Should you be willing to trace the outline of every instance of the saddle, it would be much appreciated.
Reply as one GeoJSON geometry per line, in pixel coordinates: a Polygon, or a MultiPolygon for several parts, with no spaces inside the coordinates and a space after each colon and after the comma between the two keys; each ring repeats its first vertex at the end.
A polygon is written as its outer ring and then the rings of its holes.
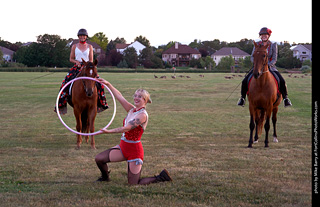
{"type": "MultiPolygon", "coordinates": [[[[281,94],[279,89],[280,87],[280,80],[277,74],[273,72],[273,71],[269,69],[269,70],[271,73],[272,74],[277,86],[277,92],[278,98],[281,94]]],[[[248,88],[249,89],[250,85],[253,75],[253,73],[249,73],[248,76],[247,82],[248,88]]],[[[247,95],[249,94],[249,90],[247,91],[247,95]]]]}

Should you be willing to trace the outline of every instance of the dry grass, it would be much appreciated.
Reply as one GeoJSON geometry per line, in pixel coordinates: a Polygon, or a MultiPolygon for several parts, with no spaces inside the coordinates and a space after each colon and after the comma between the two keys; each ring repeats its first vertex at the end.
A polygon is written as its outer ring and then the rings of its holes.
{"type": "MultiPolygon", "coordinates": [[[[271,143],[269,148],[264,148],[263,138],[251,149],[246,148],[249,137],[249,120],[248,103],[245,108],[236,107],[240,87],[226,102],[225,99],[242,79],[238,77],[230,80],[225,79],[223,74],[205,74],[205,78],[201,78],[196,74],[188,74],[192,79],[154,79],[152,74],[131,74],[103,73],[99,75],[110,81],[129,99],[136,88],[143,87],[150,92],[154,103],[147,107],[150,118],[147,130],[142,138],[145,151],[145,158],[142,176],[149,176],[160,172],[163,168],[167,168],[175,182],[132,187],[127,185],[126,170],[126,163],[114,163],[110,165],[112,182],[106,183],[93,183],[100,174],[94,163],[94,158],[97,153],[119,143],[119,135],[96,136],[97,151],[90,150],[90,145],[84,144],[80,150],[74,150],[76,137],[64,128],[53,111],[55,101],[59,86],[65,74],[57,73],[31,81],[43,73],[0,73],[0,201],[2,206],[159,206],[311,206],[311,77],[296,79],[284,75],[289,89],[289,95],[294,106],[286,109],[280,106],[278,117],[278,129],[279,143],[271,143]]],[[[119,127],[126,113],[118,107],[117,116],[111,127],[119,127]]],[[[104,116],[109,116],[112,112],[107,112],[98,119],[103,120],[104,116]]],[[[64,118],[72,120],[71,111],[69,106],[69,116],[64,118]]]]}

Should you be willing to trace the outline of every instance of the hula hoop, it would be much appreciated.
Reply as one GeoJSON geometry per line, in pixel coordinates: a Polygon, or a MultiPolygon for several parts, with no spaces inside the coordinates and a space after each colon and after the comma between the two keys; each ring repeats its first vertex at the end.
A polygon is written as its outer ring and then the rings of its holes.
{"type": "MultiPolygon", "coordinates": [[[[79,77],[70,81],[65,85],[63,87],[59,92],[56,100],[56,104],[57,114],[62,124],[70,131],[76,134],[84,136],[91,136],[99,134],[100,131],[101,133],[101,130],[91,133],[83,133],[76,131],[71,128],[62,120],[58,106],[59,98],[61,94],[66,87],[72,83],[77,80],[84,79],[93,80],[97,82],[98,82],[96,79],[89,77],[79,77]]],[[[103,129],[104,129],[108,128],[111,124],[115,117],[116,111],[116,101],[114,96],[111,90],[104,84],[99,82],[99,83],[103,85],[109,92],[112,97],[114,105],[114,110],[113,115],[110,121],[103,129]]]]}

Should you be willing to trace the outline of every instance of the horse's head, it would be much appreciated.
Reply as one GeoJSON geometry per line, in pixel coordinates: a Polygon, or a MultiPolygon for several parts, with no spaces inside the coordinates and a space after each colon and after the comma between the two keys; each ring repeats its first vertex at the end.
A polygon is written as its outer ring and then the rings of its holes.
{"type": "Polygon", "coordinates": [[[268,48],[270,44],[269,42],[266,46],[260,45],[259,45],[254,41],[255,50],[253,55],[254,61],[253,75],[256,79],[260,77],[263,74],[264,68],[268,66],[268,59],[267,48],[268,48]]]}
{"type": "MultiPolygon", "coordinates": [[[[87,62],[82,59],[84,65],[81,71],[81,76],[91,77],[92,78],[96,78],[97,76],[97,67],[96,67],[98,62],[96,59],[93,63],[88,61],[89,62],[87,62]]],[[[83,85],[87,96],[90,97],[93,95],[95,87],[95,81],[85,79],[85,81],[83,78],[83,85]]]]}

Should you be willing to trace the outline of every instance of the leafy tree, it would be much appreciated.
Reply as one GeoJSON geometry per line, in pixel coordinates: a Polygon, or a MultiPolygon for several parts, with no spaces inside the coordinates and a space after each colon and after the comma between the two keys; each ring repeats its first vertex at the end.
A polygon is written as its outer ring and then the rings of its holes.
{"type": "Polygon", "coordinates": [[[37,42],[32,44],[28,46],[22,47],[15,53],[14,57],[17,61],[26,65],[30,67],[34,67],[40,65],[40,66],[53,67],[57,66],[58,67],[68,67],[72,65],[69,61],[70,48],[67,45],[69,40],[62,39],[57,35],[53,35],[45,34],[37,36],[37,42]]]}
{"type": "Polygon", "coordinates": [[[123,37],[121,38],[117,37],[114,41],[113,39],[113,42],[118,43],[120,43],[125,44],[126,42],[126,41],[123,37]]]}
{"type": "Polygon", "coordinates": [[[128,64],[127,64],[126,60],[121,60],[117,65],[118,68],[128,68],[128,64]]]}
{"type": "Polygon", "coordinates": [[[215,68],[216,64],[213,59],[209,56],[205,56],[207,57],[203,57],[200,59],[200,63],[202,67],[202,68],[211,69],[215,68]]]}
{"type": "Polygon", "coordinates": [[[311,61],[309,60],[304,60],[302,64],[302,66],[305,66],[306,65],[311,67],[312,65],[311,61]]]}
{"type": "Polygon", "coordinates": [[[200,60],[201,59],[198,59],[192,58],[189,63],[189,66],[195,68],[201,68],[202,66],[200,60]]]}
{"type": "Polygon", "coordinates": [[[141,52],[139,56],[139,63],[143,64],[143,62],[147,60],[148,61],[150,61],[152,56],[153,56],[153,53],[151,48],[149,47],[145,47],[147,48],[144,48],[141,52]]]}
{"type": "Polygon", "coordinates": [[[195,40],[188,45],[189,46],[193,48],[200,48],[202,45],[201,40],[193,39],[195,40]]]}
{"type": "Polygon", "coordinates": [[[4,47],[16,52],[21,46],[22,44],[21,42],[17,42],[13,44],[13,43],[7,41],[1,40],[1,36],[0,39],[0,46],[4,47]]]}
{"type": "Polygon", "coordinates": [[[145,47],[141,52],[139,56],[139,63],[143,65],[146,68],[163,68],[163,64],[162,59],[154,55],[151,47],[145,47]]]}
{"type": "Polygon", "coordinates": [[[301,61],[297,58],[292,56],[294,55],[291,53],[286,56],[282,57],[277,60],[276,66],[289,69],[290,68],[300,68],[302,64],[301,61]]]}
{"type": "MultiPolygon", "coordinates": [[[[165,51],[166,50],[170,48],[174,45],[175,45],[175,41],[170,41],[170,43],[169,41],[165,47],[165,51]]],[[[179,43],[178,42],[178,44],[179,44],[179,43]]]]}
{"type": "Polygon", "coordinates": [[[127,63],[129,68],[136,68],[138,63],[138,58],[137,53],[135,49],[136,48],[130,47],[128,47],[128,48],[124,50],[123,54],[124,58],[123,56],[124,59],[127,63]]]}
{"type": "MultiPolygon", "coordinates": [[[[1,49],[0,50],[0,63],[3,59],[3,53],[1,49]]],[[[1,41],[1,37],[0,39],[1,41]]]]}
{"type": "Polygon", "coordinates": [[[203,48],[200,48],[199,51],[200,52],[202,57],[207,57],[209,54],[207,50],[203,48]]]}
{"type": "Polygon", "coordinates": [[[102,33],[104,32],[99,32],[97,33],[93,36],[90,38],[90,41],[97,43],[103,50],[106,50],[108,43],[108,39],[105,34],[102,33]]]}
{"type": "Polygon", "coordinates": [[[244,60],[240,62],[240,66],[243,68],[248,69],[250,69],[253,65],[251,61],[251,56],[247,56],[243,59],[244,60]]]}
{"type": "Polygon", "coordinates": [[[278,47],[279,52],[278,53],[278,58],[276,64],[276,66],[284,68],[300,68],[302,64],[300,60],[295,57],[293,57],[293,53],[290,49],[291,45],[287,42],[284,42],[284,44],[280,44],[278,47]]]}
{"type": "Polygon", "coordinates": [[[152,64],[153,62],[152,68],[164,68],[163,62],[162,59],[156,56],[152,56],[151,59],[152,64]]]}
{"type": "Polygon", "coordinates": [[[111,50],[107,56],[107,65],[116,66],[118,65],[123,58],[123,55],[115,49],[114,49],[112,50],[111,50]]]}
{"type": "Polygon", "coordinates": [[[162,58],[162,54],[164,50],[161,48],[157,49],[156,48],[156,52],[155,50],[154,55],[160,58],[161,60],[162,58]]]}
{"type": "Polygon", "coordinates": [[[112,39],[108,44],[106,48],[106,55],[108,56],[111,50],[115,50],[116,48],[116,44],[112,39]]]}
{"type": "Polygon", "coordinates": [[[147,47],[150,47],[150,43],[148,39],[145,37],[141,35],[137,37],[134,39],[134,41],[138,41],[142,44],[147,47]]]}
{"type": "Polygon", "coordinates": [[[38,43],[37,47],[39,51],[37,56],[38,60],[38,65],[41,65],[51,67],[56,67],[54,66],[61,67],[69,66],[71,65],[69,61],[70,49],[67,45],[68,43],[69,42],[65,39],[61,39],[59,35],[55,35],[43,34],[45,35],[40,35],[36,38],[38,43]]]}
{"type": "Polygon", "coordinates": [[[229,71],[232,65],[233,67],[235,64],[235,62],[232,56],[233,55],[229,55],[229,56],[221,58],[221,59],[217,67],[222,70],[226,70],[229,71]]]}

